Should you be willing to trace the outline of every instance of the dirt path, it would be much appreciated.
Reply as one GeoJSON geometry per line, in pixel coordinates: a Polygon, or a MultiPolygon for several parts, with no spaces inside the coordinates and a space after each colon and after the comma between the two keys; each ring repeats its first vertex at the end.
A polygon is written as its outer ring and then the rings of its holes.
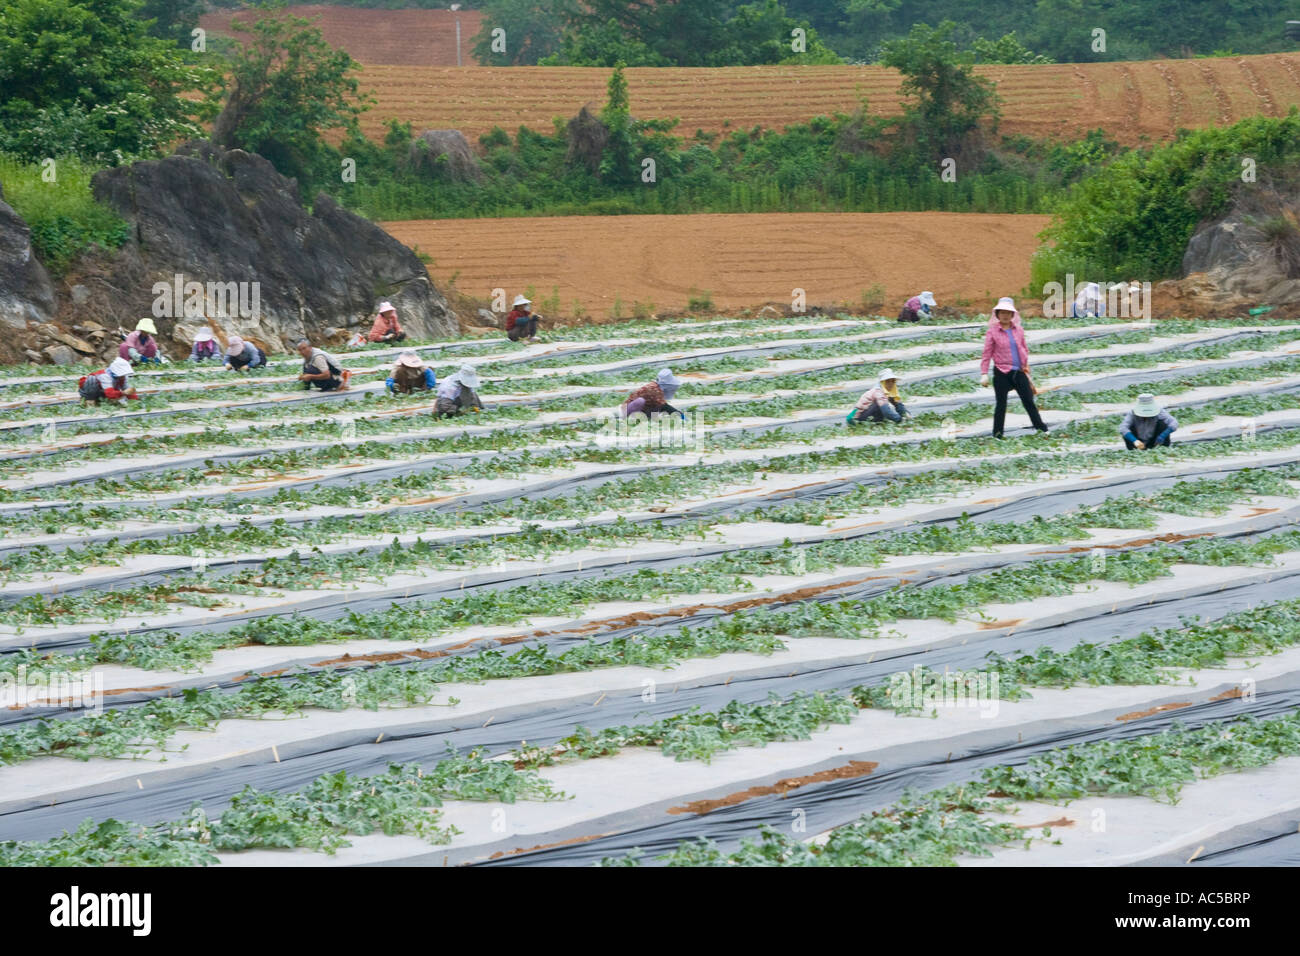
{"type": "Polygon", "coordinates": [[[943,305],[956,305],[960,297],[983,309],[1000,294],[1015,294],[1029,281],[1029,258],[1049,217],[1038,215],[934,213],[746,214],[403,221],[382,224],[398,239],[434,257],[429,273],[441,287],[454,277],[456,288],[469,297],[490,298],[492,288],[503,288],[509,296],[533,285],[538,306],[557,289],[563,315],[572,314],[575,301],[590,315],[609,316],[618,298],[623,316],[630,317],[637,302],[654,310],[681,308],[705,290],[718,308],[735,308],[772,302],[790,305],[795,288],[804,289],[808,307],[860,303],[866,289],[883,286],[883,311],[893,314],[908,296],[929,288],[943,305]]]}

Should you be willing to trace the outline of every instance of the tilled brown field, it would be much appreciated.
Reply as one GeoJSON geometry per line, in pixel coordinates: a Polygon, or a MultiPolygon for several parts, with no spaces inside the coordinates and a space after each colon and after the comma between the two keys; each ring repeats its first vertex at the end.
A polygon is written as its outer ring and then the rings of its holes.
{"type": "Polygon", "coordinates": [[[934,291],[941,304],[951,304],[959,296],[982,308],[999,295],[1014,293],[1029,282],[1029,258],[1049,217],[1034,215],[936,213],[718,214],[401,221],[383,224],[397,239],[434,257],[428,271],[440,287],[454,278],[457,291],[482,300],[501,287],[511,296],[532,285],[539,300],[557,288],[563,315],[573,314],[575,301],[589,314],[608,318],[618,298],[622,315],[631,317],[635,303],[655,310],[678,309],[706,290],[717,308],[747,307],[768,302],[790,304],[794,288],[804,289],[808,306],[859,303],[866,289],[883,286],[886,312],[923,288],[934,291]]]}
{"type": "MultiPolygon", "coordinates": [[[[461,33],[460,48],[461,64],[472,67],[476,63],[471,54],[471,40],[480,29],[483,12],[470,10],[380,10],[318,5],[302,5],[288,8],[288,12],[294,15],[316,20],[323,37],[330,45],[344,50],[361,64],[394,64],[408,66],[457,66],[456,21],[460,21],[461,33]]],[[[232,20],[248,21],[251,11],[220,10],[202,15],[199,22],[205,30],[232,37],[232,20]]]]}

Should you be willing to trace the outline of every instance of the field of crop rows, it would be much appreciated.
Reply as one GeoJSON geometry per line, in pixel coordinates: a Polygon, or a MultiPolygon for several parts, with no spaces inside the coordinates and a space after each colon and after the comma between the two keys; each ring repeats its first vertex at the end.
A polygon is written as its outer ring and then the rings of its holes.
{"type": "Polygon", "coordinates": [[[123,409],[83,407],[48,367],[9,368],[0,395],[0,864],[323,865],[1234,865],[1300,861],[1300,324],[1026,320],[1049,438],[1032,431],[1013,396],[1005,440],[989,438],[992,394],[976,384],[985,317],[908,326],[866,317],[752,321],[643,322],[547,332],[537,345],[471,340],[418,345],[441,378],[468,360],[478,366],[486,409],[462,419],[433,420],[428,397],[388,397],[381,382],[394,354],[378,347],[342,356],[355,387],[341,394],[302,393],[287,359],[249,377],[175,366],[139,376],[143,399],[123,409]],[[614,426],[608,411],[666,364],[681,377],[682,427],[614,426]],[[1181,422],[1171,449],[1126,453],[1117,429],[1137,392],[1154,391],[1181,422]],[[847,427],[843,416],[886,364],[900,373],[911,422],[847,427]]]}
{"type": "MultiPolygon", "coordinates": [[[[1046,139],[1074,139],[1097,127],[1125,146],[1172,139],[1178,129],[1227,124],[1254,115],[1280,116],[1300,100],[1300,54],[1265,55],[1114,63],[980,66],[976,71],[994,80],[1003,99],[1000,132],[1046,139]]],[[[901,111],[897,72],[880,66],[827,65],[714,68],[626,69],[633,112],[645,118],[679,118],[678,134],[689,140],[698,129],[711,133],[747,130],[755,126],[776,130],[822,115],[855,112],[865,97],[872,115],[895,115],[901,111]]],[[[472,141],[495,126],[551,132],[553,118],[571,118],[585,104],[603,104],[609,69],[569,67],[456,68],[377,62],[372,56],[362,74],[362,84],[376,99],[375,107],[360,118],[365,135],[380,141],[389,118],[412,122],[416,129],[456,128],[472,141]]]]}

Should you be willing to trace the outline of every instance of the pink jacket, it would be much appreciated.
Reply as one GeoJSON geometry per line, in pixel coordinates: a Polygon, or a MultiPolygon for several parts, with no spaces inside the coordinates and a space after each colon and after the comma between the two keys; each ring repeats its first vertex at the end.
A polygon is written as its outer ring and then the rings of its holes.
{"type": "MultiPolygon", "coordinates": [[[[986,332],[980,368],[981,375],[987,374],[991,360],[999,371],[1006,373],[1012,370],[1013,358],[1006,333],[1001,327],[995,316],[990,318],[990,323],[986,332]]],[[[1020,363],[1022,370],[1029,372],[1029,354],[1019,313],[1016,311],[1013,316],[1012,333],[1020,354],[1020,363]]]]}
{"type": "Polygon", "coordinates": [[[157,340],[155,336],[150,336],[146,344],[141,345],[141,334],[138,330],[131,332],[119,346],[119,357],[130,360],[129,349],[135,348],[144,358],[152,358],[156,357],[158,350],[157,340]]]}

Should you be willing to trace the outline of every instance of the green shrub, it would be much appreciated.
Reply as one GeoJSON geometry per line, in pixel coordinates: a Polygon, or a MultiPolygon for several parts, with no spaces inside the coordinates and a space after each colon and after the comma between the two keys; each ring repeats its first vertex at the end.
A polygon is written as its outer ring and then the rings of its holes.
{"type": "Polygon", "coordinates": [[[129,237],[129,225],[109,208],[96,201],[91,194],[90,181],[94,168],[71,158],[56,160],[53,167],[54,182],[42,179],[43,165],[25,163],[0,153],[0,182],[3,186],[4,200],[30,225],[32,246],[46,267],[55,275],[61,275],[79,254],[96,245],[110,249],[120,246],[129,237]]]}
{"type": "Polygon", "coordinates": [[[1173,143],[1128,153],[1078,182],[1058,204],[1053,221],[1041,236],[1050,244],[1034,256],[1032,282],[1061,281],[1068,272],[1094,280],[1122,280],[1137,276],[1153,279],[1179,275],[1185,249],[1198,224],[1227,210],[1237,189],[1249,185],[1242,179],[1247,159],[1254,164],[1256,179],[1300,161],[1300,113],[1295,107],[1283,118],[1254,117],[1224,128],[1207,128],[1184,133],[1173,143]]]}

